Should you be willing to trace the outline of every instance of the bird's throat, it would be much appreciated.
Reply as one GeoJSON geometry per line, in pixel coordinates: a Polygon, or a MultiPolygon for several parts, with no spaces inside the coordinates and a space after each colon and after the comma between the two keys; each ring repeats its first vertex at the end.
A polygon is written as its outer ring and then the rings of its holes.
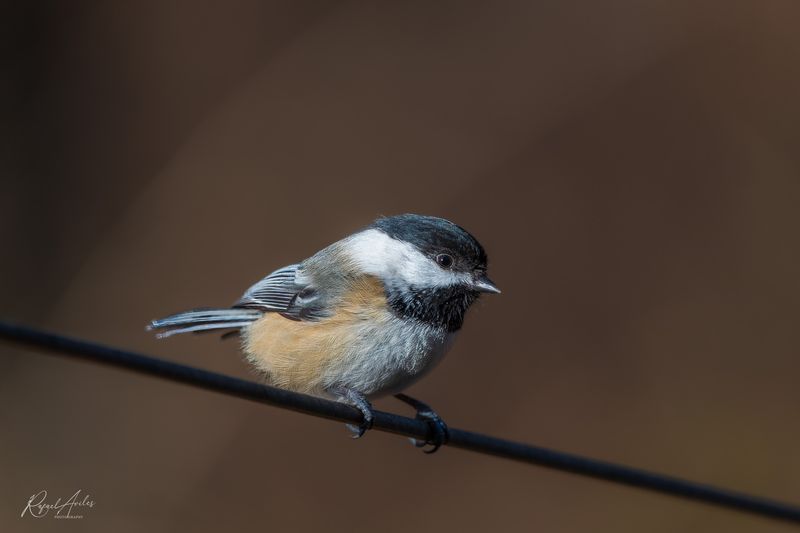
{"type": "Polygon", "coordinates": [[[406,287],[400,288],[387,288],[387,301],[393,312],[402,317],[416,319],[431,326],[444,329],[449,332],[459,331],[463,323],[465,313],[470,306],[478,298],[478,293],[464,286],[456,285],[447,287],[427,288],[406,287]]]}

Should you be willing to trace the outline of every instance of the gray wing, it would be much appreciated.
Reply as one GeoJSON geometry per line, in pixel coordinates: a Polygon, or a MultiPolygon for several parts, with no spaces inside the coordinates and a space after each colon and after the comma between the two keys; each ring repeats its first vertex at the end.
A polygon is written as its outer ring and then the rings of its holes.
{"type": "Polygon", "coordinates": [[[308,277],[304,275],[300,264],[293,264],[277,270],[250,287],[234,305],[236,307],[257,309],[268,312],[277,312],[288,318],[299,320],[312,320],[321,318],[328,315],[322,307],[318,292],[308,277]]]}

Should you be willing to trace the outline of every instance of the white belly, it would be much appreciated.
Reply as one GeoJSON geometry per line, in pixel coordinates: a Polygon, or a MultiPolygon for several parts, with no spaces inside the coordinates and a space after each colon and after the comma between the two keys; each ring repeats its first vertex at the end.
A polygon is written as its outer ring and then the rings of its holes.
{"type": "Polygon", "coordinates": [[[449,349],[455,337],[455,333],[450,333],[425,325],[413,320],[401,319],[393,315],[385,321],[363,323],[344,357],[339,358],[338,362],[327,369],[323,379],[325,389],[342,386],[356,390],[372,398],[396,393],[404,389],[422,377],[435,366],[449,349]]]}

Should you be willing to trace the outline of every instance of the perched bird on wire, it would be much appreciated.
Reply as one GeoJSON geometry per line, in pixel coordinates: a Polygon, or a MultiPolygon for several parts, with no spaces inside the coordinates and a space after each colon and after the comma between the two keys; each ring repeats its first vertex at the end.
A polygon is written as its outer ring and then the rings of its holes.
{"type": "Polygon", "coordinates": [[[304,261],[277,270],[252,286],[231,308],[197,309],[154,320],[147,326],[161,338],[181,333],[224,330],[241,335],[245,357],[264,374],[269,384],[286,389],[345,402],[362,411],[363,419],[359,426],[348,426],[357,438],[372,426],[373,414],[369,399],[391,394],[416,409],[418,418],[430,423],[433,435],[427,442],[415,441],[416,446],[431,445],[431,453],[447,441],[447,426],[429,406],[400,392],[432,369],[450,347],[463,322],[466,311],[481,293],[501,292],[487,276],[487,255],[478,241],[464,229],[445,219],[411,214],[379,218],[369,226],[326,247],[304,261]]]}

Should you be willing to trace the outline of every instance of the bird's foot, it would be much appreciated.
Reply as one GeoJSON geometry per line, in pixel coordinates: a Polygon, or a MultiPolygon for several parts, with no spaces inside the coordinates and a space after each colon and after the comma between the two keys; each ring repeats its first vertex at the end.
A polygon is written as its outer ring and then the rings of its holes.
{"type": "Polygon", "coordinates": [[[428,405],[422,402],[404,394],[396,394],[395,397],[413,407],[416,411],[416,419],[426,422],[431,429],[429,438],[425,440],[414,439],[414,438],[409,439],[414,446],[421,448],[428,446],[432,448],[422,451],[429,454],[436,452],[440,447],[448,442],[449,438],[449,431],[447,426],[440,416],[428,405]]]}
{"type": "Polygon", "coordinates": [[[330,391],[342,402],[351,405],[361,411],[363,418],[361,423],[357,425],[351,424],[345,424],[352,434],[352,438],[357,439],[363,436],[367,430],[372,428],[374,417],[371,403],[367,399],[365,395],[353,389],[341,387],[330,391]]]}

